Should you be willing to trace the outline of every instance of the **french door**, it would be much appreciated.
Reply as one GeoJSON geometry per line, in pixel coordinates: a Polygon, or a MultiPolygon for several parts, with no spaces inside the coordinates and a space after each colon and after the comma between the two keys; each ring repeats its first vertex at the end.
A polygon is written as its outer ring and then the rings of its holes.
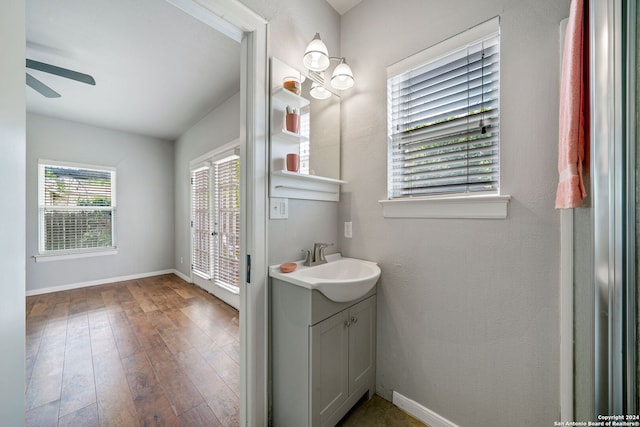
{"type": "Polygon", "coordinates": [[[211,158],[192,166],[191,173],[191,231],[192,237],[191,276],[194,283],[239,310],[240,259],[240,159],[236,148],[214,153],[211,158]]]}

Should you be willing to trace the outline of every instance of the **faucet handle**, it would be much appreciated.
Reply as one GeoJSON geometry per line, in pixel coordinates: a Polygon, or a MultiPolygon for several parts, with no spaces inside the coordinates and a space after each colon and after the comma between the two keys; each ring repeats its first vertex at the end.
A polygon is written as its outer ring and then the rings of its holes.
{"type": "Polygon", "coordinates": [[[314,246],[314,254],[315,258],[314,261],[319,262],[325,263],[326,261],[324,251],[325,248],[335,245],[332,243],[315,243],[314,246]]]}
{"type": "Polygon", "coordinates": [[[314,243],[314,248],[321,249],[325,249],[323,248],[329,247],[334,245],[334,243],[314,243]]]}
{"type": "Polygon", "coordinates": [[[303,265],[307,265],[308,266],[311,260],[311,251],[306,249],[302,249],[301,252],[302,253],[303,253],[305,257],[304,260],[303,265]]]}

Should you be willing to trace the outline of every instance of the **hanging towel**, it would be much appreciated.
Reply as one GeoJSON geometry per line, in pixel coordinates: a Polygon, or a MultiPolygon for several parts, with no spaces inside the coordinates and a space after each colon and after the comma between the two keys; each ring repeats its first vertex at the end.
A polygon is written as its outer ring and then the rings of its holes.
{"type": "Polygon", "coordinates": [[[563,54],[560,95],[559,130],[559,158],[558,163],[559,179],[556,198],[556,208],[571,208],[580,207],[586,195],[582,174],[587,172],[589,167],[589,97],[588,86],[589,82],[588,71],[589,64],[588,51],[588,11],[583,0],[572,0],[567,26],[563,54]]]}

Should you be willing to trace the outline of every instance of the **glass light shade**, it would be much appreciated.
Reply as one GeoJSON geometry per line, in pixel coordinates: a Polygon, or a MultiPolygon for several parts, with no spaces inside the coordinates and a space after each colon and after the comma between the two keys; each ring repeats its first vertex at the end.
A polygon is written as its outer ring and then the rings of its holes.
{"type": "Polygon", "coordinates": [[[330,97],[332,93],[322,86],[314,82],[311,87],[310,92],[310,94],[313,98],[318,99],[326,99],[330,97]]]}
{"type": "Polygon", "coordinates": [[[320,38],[319,32],[318,34],[317,32],[314,38],[307,47],[303,59],[303,63],[308,70],[315,71],[325,71],[329,66],[330,62],[327,48],[320,38]]]}
{"type": "Polygon", "coordinates": [[[331,80],[331,84],[335,89],[342,90],[350,89],[354,85],[354,81],[353,74],[351,69],[346,63],[343,58],[341,63],[334,69],[331,80]]]}

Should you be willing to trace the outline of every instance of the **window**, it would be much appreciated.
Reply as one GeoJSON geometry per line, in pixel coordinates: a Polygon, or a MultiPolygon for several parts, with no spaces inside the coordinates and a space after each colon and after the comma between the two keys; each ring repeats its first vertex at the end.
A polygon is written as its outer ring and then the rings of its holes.
{"type": "Polygon", "coordinates": [[[210,166],[204,166],[191,171],[192,197],[192,270],[197,274],[206,279],[211,279],[211,239],[212,233],[210,209],[211,204],[210,199],[210,166]]]}
{"type": "Polygon", "coordinates": [[[192,193],[192,271],[204,280],[213,280],[215,284],[236,293],[240,282],[240,160],[234,150],[222,154],[191,171],[192,193]]]}
{"type": "Polygon", "coordinates": [[[240,265],[240,164],[238,156],[234,155],[214,163],[215,177],[215,206],[214,213],[215,217],[214,262],[214,280],[219,284],[235,287],[239,287],[240,265]]]}
{"type": "Polygon", "coordinates": [[[392,201],[432,198],[444,198],[499,194],[500,180],[499,150],[500,136],[499,94],[500,80],[500,39],[498,18],[495,18],[404,60],[388,68],[388,199],[392,201]]]}
{"type": "Polygon", "coordinates": [[[41,255],[59,255],[100,251],[115,248],[114,228],[115,216],[115,169],[111,168],[79,165],[49,161],[40,161],[38,175],[39,197],[39,222],[40,226],[39,249],[41,255]]]}

